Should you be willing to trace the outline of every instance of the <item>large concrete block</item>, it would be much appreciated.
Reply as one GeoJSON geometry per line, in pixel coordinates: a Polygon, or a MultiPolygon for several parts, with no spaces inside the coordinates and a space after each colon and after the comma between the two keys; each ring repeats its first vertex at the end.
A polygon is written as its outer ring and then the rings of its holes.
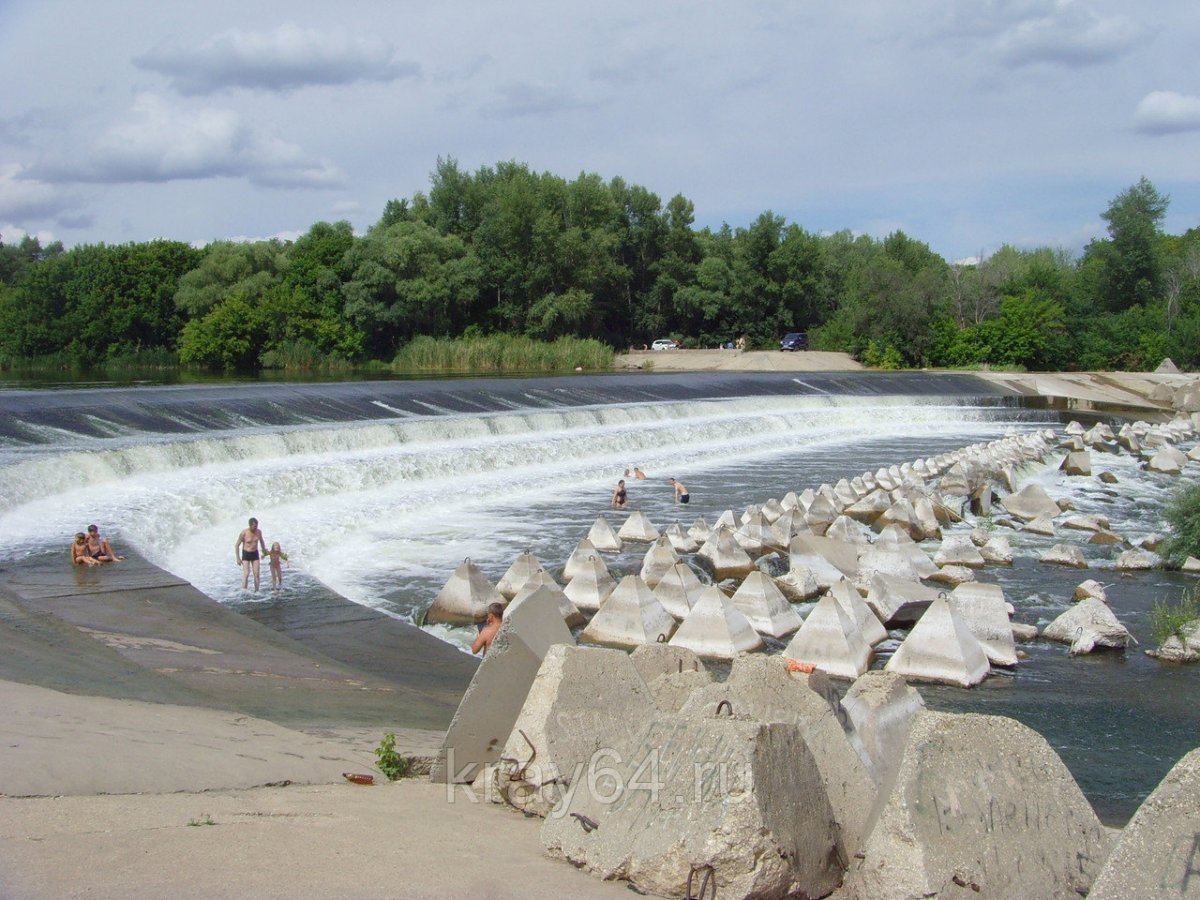
{"type": "Polygon", "coordinates": [[[597,769],[573,794],[562,812],[547,817],[540,835],[547,851],[605,879],[628,879],[638,890],[668,896],[683,896],[691,874],[695,892],[703,872],[709,872],[719,897],[825,896],[837,886],[845,860],[835,857],[836,828],[817,766],[797,726],[780,723],[767,724],[726,716],[680,716],[663,716],[648,729],[638,744],[612,750],[597,769]]]}
{"type": "Polygon", "coordinates": [[[593,612],[599,609],[602,603],[616,587],[616,583],[599,554],[593,554],[576,568],[575,574],[569,581],[564,589],[564,594],[579,609],[593,612]]]}
{"type": "Polygon", "coordinates": [[[506,599],[487,578],[479,568],[468,558],[459,565],[436,596],[426,615],[426,622],[459,625],[473,624],[485,621],[487,608],[492,602],[505,603],[506,599]]]}
{"type": "Polygon", "coordinates": [[[899,578],[878,571],[872,576],[866,601],[879,619],[888,627],[912,627],[941,592],[912,579],[899,578]]]}
{"type": "Polygon", "coordinates": [[[1124,650],[1130,638],[1129,632],[1119,621],[1106,603],[1094,597],[1086,597],[1046,626],[1042,633],[1043,638],[1071,644],[1071,653],[1075,655],[1088,653],[1097,648],[1124,650]]]}
{"type": "Polygon", "coordinates": [[[638,645],[668,639],[675,630],[676,622],[655,598],[651,590],[638,576],[626,575],[604,601],[595,615],[578,637],[580,642],[598,644],[625,649],[632,649],[638,645]]]}
{"type": "Polygon", "coordinates": [[[1044,515],[1052,518],[1058,515],[1060,510],[1057,504],[1040,485],[1030,483],[1019,492],[1008,495],[1001,499],[1001,503],[1009,514],[1023,521],[1032,521],[1044,515]]]}
{"type": "Polygon", "coordinates": [[[929,607],[887,663],[884,670],[899,674],[910,680],[937,682],[969,687],[979,683],[989,674],[990,668],[987,657],[981,645],[944,597],[939,596],[929,607]]]}
{"type": "Polygon", "coordinates": [[[745,617],[719,587],[713,585],[705,589],[679,626],[670,642],[673,646],[689,649],[703,657],[721,659],[732,659],[740,653],[763,649],[764,642],[745,617]]]}
{"type": "Polygon", "coordinates": [[[743,578],[755,569],[754,562],[747,553],[737,542],[733,535],[733,530],[726,526],[720,525],[715,527],[697,553],[698,558],[708,565],[717,581],[729,578],[743,578]]]}
{"type": "Polygon", "coordinates": [[[831,675],[852,680],[857,678],[869,669],[872,652],[857,623],[842,607],[835,598],[827,594],[817,604],[784,651],[785,656],[797,661],[810,664],[831,675]]]}
{"type": "Polygon", "coordinates": [[[555,580],[545,570],[539,570],[526,580],[507,608],[506,613],[522,603],[535,592],[544,592],[556,602],[560,613],[568,627],[575,627],[585,623],[586,618],[582,613],[571,601],[555,580]]]}
{"type": "Polygon", "coordinates": [[[643,558],[643,563],[639,574],[642,579],[651,589],[655,588],[668,571],[679,561],[679,557],[667,537],[659,536],[647,551],[643,558]]]}
{"type": "Polygon", "coordinates": [[[495,585],[496,589],[508,600],[513,599],[533,574],[544,569],[532,552],[526,551],[517,557],[495,585]]]}
{"type": "Polygon", "coordinates": [[[860,855],[849,868],[842,892],[848,898],[921,898],[930,897],[1073,898],[1087,893],[1109,853],[1111,839],[1059,757],[1040,735],[1010,718],[975,715],[954,715],[922,711],[913,719],[895,785],[860,855]]]}
{"type": "Polygon", "coordinates": [[[680,560],[665,573],[654,589],[655,597],[674,618],[682,620],[687,615],[705,587],[689,566],[680,560]]]}
{"type": "Polygon", "coordinates": [[[999,585],[974,582],[957,585],[949,596],[950,605],[980,643],[988,659],[992,664],[1007,667],[1015,666],[1018,662],[1009,613],[1009,608],[1003,592],[999,585]]]}
{"type": "Polygon", "coordinates": [[[618,537],[625,541],[648,542],[654,542],[659,536],[659,532],[644,513],[636,509],[626,520],[617,532],[618,537]]]}
{"type": "Polygon", "coordinates": [[[623,542],[604,515],[599,515],[589,530],[586,538],[592,545],[596,549],[603,552],[619,552],[623,546],[623,542]]]}
{"type": "Polygon", "coordinates": [[[758,570],[747,576],[732,597],[732,602],[757,632],[777,638],[781,638],[794,632],[801,626],[802,620],[770,577],[758,570]]]}
{"type": "Polygon", "coordinates": [[[553,644],[574,644],[572,636],[560,615],[556,600],[546,593],[536,592],[506,616],[491,646],[474,675],[452,720],[430,774],[433,782],[470,783],[482,767],[498,761],[503,744],[507,740],[543,659],[553,644]]]}
{"type": "Polygon", "coordinates": [[[901,761],[911,722],[924,705],[921,695],[898,674],[871,670],[855,681],[839,703],[852,725],[847,735],[873,780],[877,791],[890,785],[901,761]]]}
{"type": "Polygon", "coordinates": [[[575,647],[561,644],[550,647],[529,689],[523,705],[504,746],[496,783],[502,796],[515,807],[544,816],[559,803],[565,791],[578,784],[594,754],[602,744],[624,746],[639,737],[657,712],[652,694],[627,653],[619,650],[575,647]]]}
{"type": "Polygon", "coordinates": [[[880,620],[873,610],[863,599],[856,588],[847,581],[843,580],[833,585],[829,593],[858,626],[865,641],[872,647],[887,638],[887,633],[880,620]]]}
{"type": "Polygon", "coordinates": [[[1178,762],[1143,803],[1122,832],[1088,895],[1091,900],[1122,900],[1157,897],[1200,898],[1200,748],[1189,753],[1178,762]]]}
{"type": "Polygon", "coordinates": [[[586,567],[592,558],[599,558],[599,550],[585,537],[580,540],[572,551],[565,563],[561,578],[564,583],[569,582],[586,567]]]}

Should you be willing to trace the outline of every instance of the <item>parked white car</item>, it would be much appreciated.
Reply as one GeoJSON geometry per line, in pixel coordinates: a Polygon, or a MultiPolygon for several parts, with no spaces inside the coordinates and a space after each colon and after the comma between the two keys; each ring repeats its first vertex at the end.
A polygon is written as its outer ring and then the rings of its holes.
{"type": "Polygon", "coordinates": [[[656,339],[651,346],[651,349],[655,351],[673,350],[678,349],[674,340],[670,339],[656,339]]]}

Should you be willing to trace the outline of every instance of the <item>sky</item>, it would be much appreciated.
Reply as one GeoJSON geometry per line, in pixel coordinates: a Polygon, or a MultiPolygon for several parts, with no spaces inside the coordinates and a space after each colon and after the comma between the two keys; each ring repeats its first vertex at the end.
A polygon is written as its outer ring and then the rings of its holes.
{"type": "Polygon", "coordinates": [[[200,245],[214,240],[295,237],[319,221],[349,220],[359,234],[379,219],[387,201],[428,190],[438,158],[454,158],[465,172],[511,159],[571,180],[583,171],[644,186],[664,201],[679,193],[695,203],[696,227],[746,226],[767,209],[812,232],[852,231],[881,238],[899,228],[952,261],[988,255],[1006,244],[1079,250],[1104,231],[1103,212],[1115,196],[1144,176],[1171,199],[1164,230],[1176,234],[1200,225],[1200,5],[1190,0],[749,0],[733,3],[610,0],[603,4],[521,0],[462,2],[259,0],[0,0],[0,236],[9,244],[28,234],[73,245],[171,239],[200,245]]]}

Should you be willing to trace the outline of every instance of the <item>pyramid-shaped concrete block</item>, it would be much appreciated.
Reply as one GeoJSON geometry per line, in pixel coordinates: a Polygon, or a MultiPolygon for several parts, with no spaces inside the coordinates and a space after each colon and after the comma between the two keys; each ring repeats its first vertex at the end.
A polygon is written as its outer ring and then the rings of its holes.
{"type": "Polygon", "coordinates": [[[649,543],[655,541],[659,536],[659,532],[644,513],[639,510],[635,510],[628,517],[617,532],[618,537],[623,540],[649,543]]]}
{"type": "Polygon", "coordinates": [[[468,558],[459,565],[436,596],[425,618],[425,622],[455,625],[474,624],[485,621],[487,608],[492,602],[505,603],[504,597],[473,562],[468,558]]]}
{"type": "Polygon", "coordinates": [[[897,577],[877,571],[871,578],[866,602],[886,627],[910,627],[915,624],[941,592],[915,580],[897,577]]]}
{"type": "Polygon", "coordinates": [[[506,599],[511,600],[521,589],[530,576],[543,569],[542,565],[530,551],[526,551],[517,557],[506,572],[501,577],[496,584],[496,588],[506,599]]]}
{"type": "Polygon", "coordinates": [[[582,612],[575,606],[555,580],[545,570],[539,570],[528,578],[520,590],[510,603],[506,614],[533,594],[543,591],[554,600],[558,607],[559,611],[568,627],[574,627],[584,624],[586,619],[582,612]]]}
{"type": "Polygon", "coordinates": [[[786,573],[774,579],[776,585],[788,600],[795,603],[807,601],[816,597],[822,592],[815,576],[810,569],[804,566],[790,568],[786,573]]]}
{"type": "Polygon", "coordinates": [[[796,661],[809,664],[832,676],[854,680],[869,669],[872,651],[856,623],[832,596],[826,594],[817,604],[784,651],[785,656],[796,661]]]}
{"type": "Polygon", "coordinates": [[[664,533],[674,550],[678,553],[694,553],[699,549],[700,543],[686,531],[680,523],[674,522],[665,529],[664,533]]]}
{"type": "Polygon", "coordinates": [[[929,607],[885,666],[886,671],[895,672],[910,680],[934,682],[969,687],[979,683],[988,676],[990,669],[987,657],[981,645],[944,597],[939,597],[929,607]]]}
{"type": "Polygon", "coordinates": [[[730,659],[741,653],[762,649],[763,641],[743,615],[726,595],[715,585],[704,590],[669,642],[673,646],[686,648],[705,658],[730,659]]]}
{"type": "Polygon", "coordinates": [[[698,552],[698,557],[706,561],[711,568],[715,579],[719,581],[728,578],[743,578],[755,569],[753,561],[743,548],[738,545],[730,528],[720,525],[710,535],[698,552]]]}
{"type": "Polygon", "coordinates": [[[957,585],[949,596],[950,605],[980,643],[991,664],[1011,668],[1018,663],[1008,604],[999,585],[976,582],[957,585]]]}
{"type": "Polygon", "coordinates": [[[655,597],[673,617],[680,620],[686,617],[705,587],[689,566],[684,561],[679,561],[667,572],[654,588],[655,597]]]}
{"type": "Polygon", "coordinates": [[[466,783],[474,780],[484,766],[498,762],[502,747],[510,734],[543,659],[553,644],[574,644],[571,634],[560,615],[554,597],[536,592],[517,608],[506,612],[502,625],[466,691],[452,720],[430,774],[431,781],[438,783],[466,783]]]}
{"type": "Polygon", "coordinates": [[[599,550],[585,537],[575,546],[565,563],[561,578],[564,583],[571,581],[575,576],[587,566],[592,558],[599,558],[599,550]]]}
{"type": "Polygon", "coordinates": [[[644,556],[640,576],[647,585],[654,588],[665,574],[679,561],[679,557],[666,536],[660,536],[651,546],[644,556]]]}
{"type": "Polygon", "coordinates": [[[598,611],[579,636],[579,641],[624,649],[632,649],[639,645],[668,639],[675,630],[676,622],[655,598],[650,588],[638,576],[626,575],[603,602],[598,611]]]}
{"type": "Polygon", "coordinates": [[[742,613],[757,632],[776,638],[781,638],[794,632],[801,626],[802,620],[770,577],[764,573],[756,570],[747,576],[732,597],[732,602],[742,613]]]}
{"type": "Polygon", "coordinates": [[[829,593],[858,625],[864,639],[869,645],[874,646],[887,638],[887,632],[882,623],[854,586],[845,579],[831,586],[829,593]]]}
{"type": "Polygon", "coordinates": [[[589,530],[586,538],[596,549],[602,552],[619,552],[623,547],[623,542],[605,516],[599,515],[589,530]]]}
{"type": "Polygon", "coordinates": [[[578,567],[576,575],[569,581],[564,590],[566,597],[581,611],[593,612],[599,609],[601,604],[615,588],[617,583],[598,554],[594,554],[578,567]]]}

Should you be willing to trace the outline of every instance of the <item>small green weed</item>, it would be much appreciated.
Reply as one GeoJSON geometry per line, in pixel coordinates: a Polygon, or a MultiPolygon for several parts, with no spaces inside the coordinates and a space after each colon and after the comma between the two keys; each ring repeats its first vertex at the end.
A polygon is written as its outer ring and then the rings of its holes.
{"type": "Polygon", "coordinates": [[[207,826],[211,826],[217,824],[209,814],[204,814],[202,817],[189,820],[187,824],[192,827],[207,826]]]}
{"type": "Polygon", "coordinates": [[[1161,647],[1172,635],[1180,634],[1183,627],[1200,617],[1200,592],[1194,591],[1190,593],[1185,592],[1177,603],[1166,601],[1156,602],[1149,611],[1149,618],[1153,636],[1161,647]]]}
{"type": "Polygon", "coordinates": [[[391,782],[408,776],[412,766],[412,759],[401,755],[395,749],[395,736],[393,732],[387,732],[375,750],[378,768],[391,782]]]}

